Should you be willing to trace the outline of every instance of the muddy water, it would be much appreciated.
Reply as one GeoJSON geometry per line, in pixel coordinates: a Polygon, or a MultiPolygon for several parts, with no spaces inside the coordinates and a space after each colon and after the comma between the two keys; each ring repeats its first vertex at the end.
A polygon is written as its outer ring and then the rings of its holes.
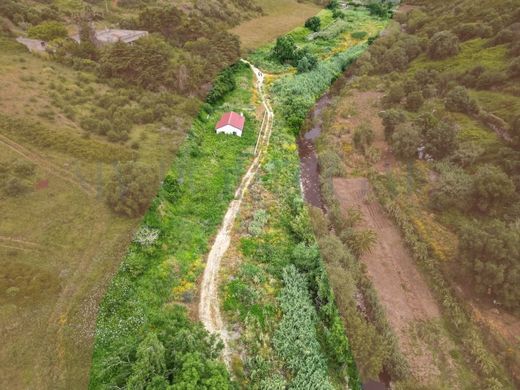
{"type": "MultiPolygon", "coordinates": [[[[329,92],[322,96],[315,105],[310,115],[310,127],[299,137],[297,141],[300,160],[301,181],[301,185],[305,201],[312,206],[320,208],[326,213],[326,208],[321,195],[320,186],[319,167],[315,141],[321,134],[324,124],[323,114],[333,101],[333,97],[337,96],[342,89],[353,79],[346,74],[333,84],[329,92]]],[[[380,386],[390,389],[391,378],[387,371],[383,370],[379,376],[379,383],[373,382],[374,388],[382,388],[380,386]]]]}
{"type": "Polygon", "coordinates": [[[325,108],[330,104],[331,100],[329,94],[325,94],[316,104],[311,114],[311,128],[298,138],[297,142],[300,160],[301,180],[301,184],[305,201],[311,205],[318,208],[325,209],[320,190],[320,184],[318,160],[315,143],[316,138],[321,134],[323,123],[322,115],[325,108]]]}

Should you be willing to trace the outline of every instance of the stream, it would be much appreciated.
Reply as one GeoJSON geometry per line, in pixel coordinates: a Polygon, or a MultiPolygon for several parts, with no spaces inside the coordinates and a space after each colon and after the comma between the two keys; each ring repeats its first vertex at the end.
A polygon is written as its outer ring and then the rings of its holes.
{"type": "MultiPolygon", "coordinates": [[[[310,114],[310,128],[307,129],[298,137],[297,142],[300,161],[300,182],[305,202],[326,212],[326,206],[323,200],[320,188],[320,176],[317,151],[316,148],[316,139],[321,135],[324,124],[323,114],[333,101],[334,97],[339,95],[340,91],[352,80],[348,71],[335,81],[328,92],[323,95],[316,103],[310,114]]],[[[369,390],[390,389],[391,378],[386,369],[380,373],[378,381],[368,381],[364,383],[363,388],[369,390]]]]}

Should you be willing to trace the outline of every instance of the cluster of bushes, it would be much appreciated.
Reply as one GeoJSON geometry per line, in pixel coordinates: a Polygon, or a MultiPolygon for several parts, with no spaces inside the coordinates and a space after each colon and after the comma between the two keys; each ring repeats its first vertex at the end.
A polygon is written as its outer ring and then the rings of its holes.
{"type": "Polygon", "coordinates": [[[212,84],[212,88],[208,94],[206,100],[208,104],[213,104],[219,101],[227,94],[232,91],[236,88],[236,83],[234,75],[237,70],[241,67],[249,66],[241,62],[227,68],[220,73],[212,84]]]}
{"type": "Polygon", "coordinates": [[[68,34],[67,28],[62,24],[58,22],[54,21],[48,21],[29,28],[27,33],[30,38],[38,39],[45,41],[51,41],[55,39],[66,38],[68,34]]]}
{"type": "Polygon", "coordinates": [[[334,389],[328,378],[326,361],[321,352],[316,330],[316,311],[309,296],[307,283],[304,276],[299,273],[293,265],[284,269],[283,280],[284,285],[278,297],[283,315],[274,335],[273,342],[275,348],[288,367],[292,371],[294,376],[291,383],[292,388],[334,389]]]}
{"type": "Polygon", "coordinates": [[[440,173],[439,181],[435,185],[431,197],[433,206],[438,209],[443,209],[453,207],[465,212],[473,210],[484,213],[499,209],[508,204],[515,199],[515,185],[511,179],[500,167],[490,164],[481,165],[473,175],[468,174],[462,168],[448,164],[439,164],[438,169],[440,173]]]}
{"type": "Polygon", "coordinates": [[[36,7],[27,5],[22,2],[13,0],[3,0],[0,4],[0,15],[12,21],[17,24],[27,24],[36,25],[45,21],[60,21],[60,15],[58,9],[53,5],[43,5],[36,7]]]}
{"type": "Polygon", "coordinates": [[[336,55],[326,62],[322,62],[313,70],[302,74],[285,76],[274,83],[272,91],[275,95],[275,99],[279,103],[282,114],[291,128],[298,131],[306,118],[308,111],[317,99],[340,74],[352,62],[366,49],[366,45],[362,44],[336,55]]]}
{"type": "Polygon", "coordinates": [[[296,67],[300,73],[307,72],[315,68],[318,62],[317,58],[306,49],[301,49],[296,46],[294,39],[289,34],[278,38],[275,46],[272,52],[273,57],[283,64],[287,63],[296,67]]]}
{"type": "Polygon", "coordinates": [[[368,52],[360,58],[356,67],[356,73],[361,74],[366,74],[389,73],[395,71],[402,71],[406,69],[409,63],[425,50],[426,45],[424,41],[415,36],[402,32],[398,32],[383,36],[373,42],[368,52]]]}
{"type": "Polygon", "coordinates": [[[89,139],[85,139],[75,136],[71,136],[60,131],[52,130],[39,123],[28,120],[14,119],[8,117],[0,114],[0,129],[10,135],[14,139],[25,142],[28,144],[74,155],[76,157],[91,161],[113,162],[118,161],[124,162],[135,158],[134,152],[120,146],[97,142],[89,139]]]}
{"type": "MultiPolygon", "coordinates": [[[[470,269],[475,283],[475,287],[478,292],[496,297],[499,303],[510,309],[519,311],[520,292],[518,288],[520,281],[520,263],[517,256],[520,252],[520,223],[516,222],[508,222],[497,219],[493,220],[466,224],[460,229],[460,248],[463,260],[470,269]]],[[[494,187],[500,191],[504,191],[504,187],[498,183],[494,184],[487,184],[486,188],[490,190],[494,187]]],[[[476,181],[482,178],[476,177],[476,181]]],[[[490,179],[489,175],[486,179],[490,179]]]]}
{"type": "Polygon", "coordinates": [[[15,197],[29,192],[32,188],[32,179],[34,178],[35,170],[34,164],[21,160],[16,160],[10,164],[0,165],[0,187],[3,193],[4,194],[11,197],[15,197]]]}
{"type": "Polygon", "coordinates": [[[127,162],[116,166],[112,175],[106,185],[105,191],[106,201],[109,207],[116,213],[131,217],[141,216],[148,208],[150,201],[155,194],[155,189],[158,181],[157,174],[154,169],[144,164],[132,162],[127,162]]]}

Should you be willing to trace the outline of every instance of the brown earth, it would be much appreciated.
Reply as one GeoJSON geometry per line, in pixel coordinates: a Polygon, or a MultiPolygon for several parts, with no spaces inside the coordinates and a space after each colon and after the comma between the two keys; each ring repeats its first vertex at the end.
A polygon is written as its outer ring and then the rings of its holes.
{"type": "Polygon", "coordinates": [[[345,212],[350,208],[358,208],[362,213],[364,220],[360,227],[372,229],[377,235],[377,241],[372,251],[362,257],[362,261],[367,267],[368,274],[378,293],[381,302],[386,311],[387,317],[398,338],[401,350],[408,359],[412,370],[417,378],[423,383],[427,383],[439,375],[432,354],[427,348],[417,349],[410,331],[410,327],[424,321],[434,320],[440,317],[440,310],[429,288],[405,246],[398,229],[389,219],[373,195],[368,180],[364,178],[355,178],[349,179],[335,178],[333,182],[335,194],[345,212]]]}

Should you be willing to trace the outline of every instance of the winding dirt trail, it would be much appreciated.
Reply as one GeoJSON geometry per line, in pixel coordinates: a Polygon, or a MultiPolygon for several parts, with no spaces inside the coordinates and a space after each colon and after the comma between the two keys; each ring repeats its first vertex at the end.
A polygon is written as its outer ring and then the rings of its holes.
{"type": "Polygon", "coordinates": [[[234,200],[230,204],[208,256],[206,266],[201,285],[199,308],[199,318],[209,332],[219,334],[224,344],[223,357],[226,365],[230,366],[230,352],[228,344],[229,336],[221,317],[218,293],[218,277],[221,261],[230,244],[230,232],[241,206],[243,198],[259,168],[261,160],[267,149],[272,131],[274,116],[271,106],[268,101],[263,90],[264,78],[264,73],[247,61],[241,60],[250,66],[254,73],[257,81],[256,86],[265,109],[265,113],[255,149],[256,155],[236,192],[234,200]]]}

